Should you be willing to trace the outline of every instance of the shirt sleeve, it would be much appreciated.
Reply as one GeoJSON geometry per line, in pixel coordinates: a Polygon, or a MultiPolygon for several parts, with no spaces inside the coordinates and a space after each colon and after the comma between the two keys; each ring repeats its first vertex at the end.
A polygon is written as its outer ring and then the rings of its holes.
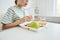
{"type": "Polygon", "coordinates": [[[6,13],[1,22],[4,24],[8,24],[13,22],[13,15],[14,17],[13,13],[15,13],[9,8],[6,13]]]}

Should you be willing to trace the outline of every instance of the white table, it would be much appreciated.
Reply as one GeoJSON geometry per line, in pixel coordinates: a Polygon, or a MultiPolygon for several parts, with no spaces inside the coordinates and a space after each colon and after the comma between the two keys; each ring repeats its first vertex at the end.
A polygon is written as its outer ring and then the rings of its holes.
{"type": "Polygon", "coordinates": [[[37,32],[33,32],[19,27],[17,27],[5,30],[5,31],[0,32],[0,40],[60,40],[60,24],[51,23],[47,23],[47,27],[46,25],[47,29],[45,28],[44,28],[37,32]]]}

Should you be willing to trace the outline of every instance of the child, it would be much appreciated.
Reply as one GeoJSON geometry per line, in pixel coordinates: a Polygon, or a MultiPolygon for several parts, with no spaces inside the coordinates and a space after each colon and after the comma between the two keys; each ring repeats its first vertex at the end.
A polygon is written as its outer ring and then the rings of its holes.
{"type": "Polygon", "coordinates": [[[2,25],[3,23],[2,29],[13,28],[11,27],[16,27],[20,24],[26,21],[29,21],[33,18],[31,16],[27,16],[23,17],[21,17],[25,15],[23,14],[25,14],[23,9],[22,8],[27,5],[28,1],[29,0],[15,0],[15,4],[17,5],[14,6],[9,8],[6,13],[2,20],[2,25]],[[20,13],[20,17],[19,17],[15,14],[20,13]]]}

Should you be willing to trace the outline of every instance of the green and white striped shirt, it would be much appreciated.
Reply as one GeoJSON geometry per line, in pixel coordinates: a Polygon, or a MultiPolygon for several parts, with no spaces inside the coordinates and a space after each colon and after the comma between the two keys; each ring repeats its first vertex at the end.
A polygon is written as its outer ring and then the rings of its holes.
{"type": "Polygon", "coordinates": [[[1,22],[3,23],[1,24],[7,24],[12,23],[19,19],[24,17],[25,15],[25,10],[24,9],[17,6],[13,6],[9,8],[8,9],[6,13],[1,22]]]}

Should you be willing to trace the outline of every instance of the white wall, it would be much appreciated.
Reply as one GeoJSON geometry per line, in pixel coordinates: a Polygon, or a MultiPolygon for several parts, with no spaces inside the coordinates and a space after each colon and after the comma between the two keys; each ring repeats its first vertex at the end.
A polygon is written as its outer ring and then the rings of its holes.
{"type": "Polygon", "coordinates": [[[10,6],[14,5],[14,0],[0,0],[0,13],[1,11],[6,12],[6,11],[10,6]]]}
{"type": "MultiPolygon", "coordinates": [[[[6,12],[7,9],[11,6],[15,5],[14,1],[16,0],[0,0],[0,13],[1,11],[6,12]]],[[[29,4],[28,4],[27,8],[34,7],[35,6],[34,2],[35,4],[35,0],[29,0],[29,4]]]]}
{"type": "Polygon", "coordinates": [[[37,5],[39,8],[40,12],[40,16],[55,16],[55,7],[56,3],[55,5],[55,0],[37,0],[37,5]]]}
{"type": "MultiPolygon", "coordinates": [[[[55,0],[30,0],[30,2],[27,8],[30,9],[34,8],[35,6],[38,6],[40,11],[40,16],[56,16],[56,14],[55,14],[55,7],[54,7],[56,4],[54,4],[55,3],[55,0]],[[31,8],[31,7],[33,7],[31,8]]],[[[0,0],[0,12],[2,11],[2,12],[6,12],[6,11],[9,7],[14,5],[14,0],[0,0]]],[[[2,14],[0,13],[0,14],[2,14]]]]}

